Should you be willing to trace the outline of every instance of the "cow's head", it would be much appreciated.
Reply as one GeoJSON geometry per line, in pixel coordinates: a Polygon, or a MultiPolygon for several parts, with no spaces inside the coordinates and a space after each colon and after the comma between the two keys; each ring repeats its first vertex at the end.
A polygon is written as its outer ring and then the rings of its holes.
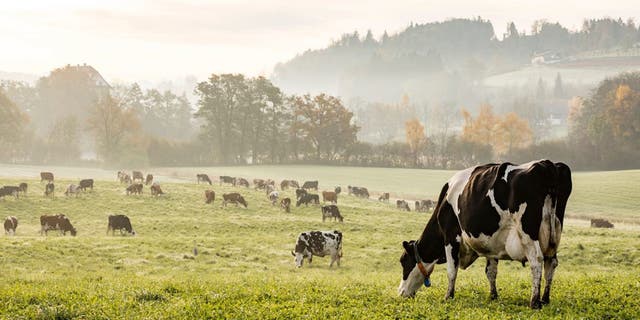
{"type": "Polygon", "coordinates": [[[239,196],[238,202],[241,203],[246,209],[248,206],[248,204],[244,198],[245,197],[239,196]]]}
{"type": "Polygon", "coordinates": [[[403,270],[402,280],[401,281],[398,290],[399,295],[403,297],[413,297],[421,285],[430,286],[430,282],[429,278],[435,267],[436,261],[427,263],[423,261],[419,256],[415,241],[412,240],[408,242],[406,241],[403,242],[404,251],[400,259],[403,270]]]}
{"type": "Polygon", "coordinates": [[[303,266],[304,259],[309,257],[310,256],[306,250],[302,251],[304,252],[297,252],[291,251],[291,253],[294,258],[294,262],[297,268],[299,268],[303,266]]]}

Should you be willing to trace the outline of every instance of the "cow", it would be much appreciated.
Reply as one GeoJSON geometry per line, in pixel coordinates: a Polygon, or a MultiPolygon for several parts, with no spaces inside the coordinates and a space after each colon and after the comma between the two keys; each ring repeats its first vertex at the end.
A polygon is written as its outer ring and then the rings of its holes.
{"type": "Polygon", "coordinates": [[[278,200],[279,196],[279,192],[274,190],[270,193],[269,193],[268,197],[271,202],[273,206],[275,206],[278,200]]]}
{"type": "Polygon", "coordinates": [[[247,180],[243,178],[236,178],[237,183],[237,186],[243,186],[247,188],[249,188],[249,184],[248,180],[247,180]]]}
{"type": "Polygon", "coordinates": [[[267,196],[272,192],[275,191],[275,187],[272,185],[267,184],[266,186],[265,184],[265,192],[267,196]]]}
{"type": "Polygon", "coordinates": [[[378,201],[387,202],[389,202],[390,194],[387,192],[383,193],[382,193],[378,199],[378,201]]]}
{"type": "Polygon", "coordinates": [[[3,191],[0,191],[0,197],[2,197],[8,195],[13,195],[17,199],[19,198],[20,188],[21,187],[15,186],[5,186],[0,189],[3,191]]]}
{"type": "Polygon", "coordinates": [[[118,171],[117,174],[117,181],[120,181],[118,182],[123,183],[123,179],[126,174],[124,171],[118,171]]]}
{"type": "Polygon", "coordinates": [[[133,182],[139,181],[141,183],[145,182],[144,181],[144,177],[142,172],[138,171],[132,171],[132,176],[131,174],[132,179],[132,183],[133,182]]]}
{"type": "Polygon", "coordinates": [[[40,235],[46,235],[49,230],[59,230],[64,237],[68,231],[72,236],[76,236],[77,232],[70,222],[68,218],[62,214],[57,215],[43,215],[40,217],[41,227],[40,235]]]}
{"type": "Polygon", "coordinates": [[[322,212],[322,219],[324,223],[326,218],[330,218],[329,219],[333,218],[335,222],[336,220],[343,223],[343,217],[340,213],[339,208],[335,205],[329,205],[325,206],[322,206],[321,210],[322,212]]]}
{"type": "Polygon", "coordinates": [[[64,196],[74,195],[77,197],[80,192],[81,188],[77,185],[73,184],[69,184],[64,194],[66,195],[64,196]]]}
{"type": "Polygon", "coordinates": [[[305,189],[299,188],[297,189],[296,190],[296,199],[300,199],[303,196],[307,194],[307,191],[305,189]]]}
{"type": "Polygon", "coordinates": [[[40,180],[41,184],[43,181],[52,182],[54,181],[54,177],[53,173],[49,172],[42,172],[40,173],[41,181],[40,180]]]}
{"type": "Polygon", "coordinates": [[[290,198],[283,198],[280,202],[280,204],[281,208],[285,210],[285,212],[289,213],[290,212],[291,200],[290,198]]]}
{"type": "Polygon", "coordinates": [[[590,222],[590,226],[594,228],[614,228],[614,225],[610,222],[608,220],[602,219],[591,219],[590,222]]]}
{"type": "Polygon", "coordinates": [[[54,195],[55,187],[54,183],[50,182],[45,186],[45,190],[44,195],[47,196],[51,195],[52,198],[54,195]]]}
{"type": "Polygon", "coordinates": [[[297,180],[288,180],[288,186],[292,188],[300,188],[299,183],[298,184],[297,180]]]}
{"type": "Polygon", "coordinates": [[[211,180],[207,174],[197,174],[197,184],[200,184],[200,182],[207,183],[210,185],[212,185],[212,181],[211,180]]]}
{"type": "Polygon", "coordinates": [[[235,186],[236,182],[236,178],[228,176],[219,176],[219,182],[221,186],[223,182],[224,183],[228,183],[234,186],[235,186]]]}
{"type": "Polygon", "coordinates": [[[25,197],[27,192],[28,186],[28,184],[24,182],[20,183],[18,187],[21,193],[22,192],[25,197]]]}
{"type": "Polygon", "coordinates": [[[132,182],[131,176],[128,174],[122,171],[118,171],[118,179],[121,184],[131,184],[132,182]]]}
{"type": "Polygon", "coordinates": [[[274,187],[275,189],[275,180],[270,179],[266,179],[268,180],[265,180],[265,185],[270,185],[274,187]]]}
{"type": "Polygon", "coordinates": [[[318,182],[317,180],[315,181],[305,181],[302,187],[304,189],[309,189],[318,190],[318,182]]]}
{"type": "Polygon", "coordinates": [[[418,200],[420,201],[415,201],[415,211],[418,212],[428,212],[432,208],[434,203],[433,202],[432,200],[418,200]]]}
{"type": "Polygon", "coordinates": [[[306,204],[304,205],[307,206],[311,203],[314,204],[319,204],[319,196],[316,194],[304,194],[303,196],[299,198],[296,204],[296,207],[298,207],[302,204],[306,204]]]}
{"type": "Polygon", "coordinates": [[[341,188],[340,186],[337,186],[334,188],[334,193],[335,191],[336,195],[339,195],[340,194],[342,189],[341,188]]]}
{"type": "Polygon", "coordinates": [[[204,194],[205,196],[205,203],[208,204],[213,203],[215,199],[215,191],[211,190],[205,190],[204,194]]]}
{"type": "Polygon", "coordinates": [[[93,179],[84,179],[79,182],[79,189],[86,191],[87,188],[89,188],[93,191],[94,181],[93,179]]]}
{"type": "Polygon", "coordinates": [[[367,198],[369,198],[370,195],[367,188],[363,187],[348,186],[348,194],[352,194],[358,197],[367,198]]]}
{"type": "Polygon", "coordinates": [[[290,182],[289,180],[282,180],[280,184],[280,189],[284,191],[285,190],[290,187],[291,187],[290,182]]]}
{"type": "Polygon", "coordinates": [[[108,221],[107,236],[111,231],[114,236],[116,229],[120,231],[121,235],[125,235],[125,232],[131,235],[135,235],[136,234],[131,225],[130,220],[126,215],[108,215],[108,221]]]}
{"type": "Polygon", "coordinates": [[[5,234],[10,235],[15,235],[16,229],[18,225],[18,221],[16,217],[14,216],[7,216],[4,222],[4,226],[5,234]]]}
{"type": "Polygon", "coordinates": [[[145,181],[145,185],[149,185],[152,184],[153,180],[154,180],[154,176],[151,174],[147,174],[145,181]]]}
{"type": "Polygon", "coordinates": [[[322,194],[323,202],[327,202],[327,201],[338,204],[337,203],[337,193],[332,191],[323,191],[322,194]]]}
{"type": "Polygon", "coordinates": [[[236,204],[237,207],[239,205],[237,204],[242,204],[245,208],[249,207],[245,199],[238,193],[230,193],[228,194],[223,194],[223,205],[225,208],[227,203],[232,203],[236,204]]]}
{"type": "Polygon", "coordinates": [[[143,184],[141,183],[136,183],[129,185],[126,189],[126,195],[135,194],[142,194],[143,186],[143,184]]]}
{"type": "Polygon", "coordinates": [[[404,200],[397,200],[396,203],[396,207],[402,211],[407,211],[407,212],[411,211],[408,202],[404,200]]]}
{"type": "Polygon", "coordinates": [[[327,255],[331,256],[330,269],[336,261],[338,268],[340,265],[340,259],[342,256],[342,232],[336,230],[332,231],[312,231],[304,232],[298,235],[294,251],[290,252],[294,257],[294,261],[297,268],[301,268],[306,257],[311,265],[313,256],[323,257],[327,255]]]}
{"type": "Polygon", "coordinates": [[[550,302],[550,290],[555,268],[558,264],[557,251],[561,236],[566,205],[572,189],[571,170],[565,163],[552,163],[548,160],[539,160],[520,165],[508,163],[482,165],[466,169],[454,174],[442,189],[435,209],[418,241],[403,241],[404,251],[400,259],[403,273],[398,292],[402,297],[413,297],[423,282],[427,287],[430,283],[429,278],[436,264],[446,262],[449,282],[445,298],[453,298],[458,268],[467,269],[480,255],[488,260],[485,270],[490,286],[490,299],[497,298],[496,280],[498,260],[512,260],[529,263],[532,277],[532,294],[529,304],[530,308],[537,309],[550,302]],[[543,274],[543,265],[546,284],[542,298],[540,294],[541,278],[543,274]]]}
{"type": "Polygon", "coordinates": [[[265,180],[261,179],[253,179],[254,188],[257,190],[262,189],[264,189],[266,186],[265,180]]]}
{"type": "Polygon", "coordinates": [[[150,192],[152,196],[156,196],[164,194],[159,183],[157,182],[156,182],[152,184],[150,188],[150,192]]]}

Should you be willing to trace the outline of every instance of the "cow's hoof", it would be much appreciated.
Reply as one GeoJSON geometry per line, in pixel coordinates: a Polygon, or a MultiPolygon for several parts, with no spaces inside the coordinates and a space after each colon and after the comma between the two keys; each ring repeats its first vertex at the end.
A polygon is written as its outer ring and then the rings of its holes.
{"type": "Polygon", "coordinates": [[[540,309],[542,308],[542,304],[540,300],[535,300],[530,302],[530,308],[533,309],[540,309]]]}

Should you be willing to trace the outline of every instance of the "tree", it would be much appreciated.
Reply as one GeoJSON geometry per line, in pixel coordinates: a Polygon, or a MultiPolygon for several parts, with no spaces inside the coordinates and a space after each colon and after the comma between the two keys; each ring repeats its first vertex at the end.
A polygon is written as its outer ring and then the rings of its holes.
{"type": "Polygon", "coordinates": [[[126,151],[135,151],[125,149],[136,142],[136,134],[141,126],[132,109],[123,108],[120,100],[109,95],[97,103],[91,111],[88,121],[88,130],[93,134],[98,150],[98,155],[107,163],[115,164],[126,151]]]}
{"type": "Polygon", "coordinates": [[[10,160],[14,160],[25,150],[22,150],[22,143],[24,139],[29,118],[26,113],[22,112],[6,95],[0,87],[0,150],[4,150],[0,154],[0,159],[10,160]]]}
{"type": "Polygon", "coordinates": [[[80,158],[80,143],[79,130],[80,130],[77,118],[74,116],[69,116],[56,121],[48,136],[47,140],[48,159],[58,163],[69,163],[80,158]]]}
{"type": "Polygon", "coordinates": [[[563,98],[564,96],[564,90],[562,80],[560,73],[557,73],[554,84],[554,88],[553,93],[555,98],[563,98]]]}
{"type": "Polygon", "coordinates": [[[505,115],[502,119],[500,119],[496,127],[496,141],[494,147],[495,150],[498,155],[510,155],[515,148],[523,148],[531,144],[533,136],[532,131],[527,120],[520,118],[516,113],[510,112],[505,115]]]}
{"type": "Polygon", "coordinates": [[[408,145],[410,149],[413,156],[413,165],[416,166],[418,165],[419,154],[421,150],[423,150],[426,145],[425,129],[424,127],[417,118],[414,118],[409,120],[405,123],[406,139],[408,145]]]}
{"type": "Polygon", "coordinates": [[[539,78],[537,83],[536,92],[536,99],[540,102],[544,101],[546,98],[546,87],[545,82],[541,79],[543,78],[539,78]]]}
{"type": "Polygon", "coordinates": [[[487,103],[480,106],[480,110],[478,116],[474,119],[469,112],[463,109],[462,111],[465,122],[462,135],[463,139],[479,143],[494,145],[496,141],[496,136],[495,138],[496,131],[495,127],[499,119],[493,112],[493,107],[487,103]]]}

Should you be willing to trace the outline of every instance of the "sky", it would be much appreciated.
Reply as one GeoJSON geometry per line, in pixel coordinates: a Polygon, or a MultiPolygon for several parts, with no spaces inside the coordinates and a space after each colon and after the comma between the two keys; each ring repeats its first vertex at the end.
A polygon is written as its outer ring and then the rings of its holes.
{"type": "Polygon", "coordinates": [[[445,20],[449,18],[471,18],[479,16],[492,22],[497,35],[502,35],[508,21],[514,21],[519,30],[529,32],[534,21],[540,19],[560,23],[573,30],[579,29],[584,18],[615,17],[629,18],[640,17],[640,7],[635,0],[590,1],[580,0],[541,0],[535,1],[459,0],[435,1],[396,0],[392,1],[362,0],[285,1],[281,0],[217,0],[213,1],[191,0],[117,0],[101,1],[97,0],[17,1],[3,0],[0,9],[0,71],[17,72],[46,75],[51,69],[69,64],[91,64],[109,81],[159,81],[183,78],[190,74],[202,80],[212,73],[242,73],[252,76],[269,75],[278,62],[284,62],[309,49],[323,48],[340,35],[357,30],[363,35],[370,28],[377,38],[386,30],[391,34],[400,31],[412,22],[421,23],[445,20]]]}

